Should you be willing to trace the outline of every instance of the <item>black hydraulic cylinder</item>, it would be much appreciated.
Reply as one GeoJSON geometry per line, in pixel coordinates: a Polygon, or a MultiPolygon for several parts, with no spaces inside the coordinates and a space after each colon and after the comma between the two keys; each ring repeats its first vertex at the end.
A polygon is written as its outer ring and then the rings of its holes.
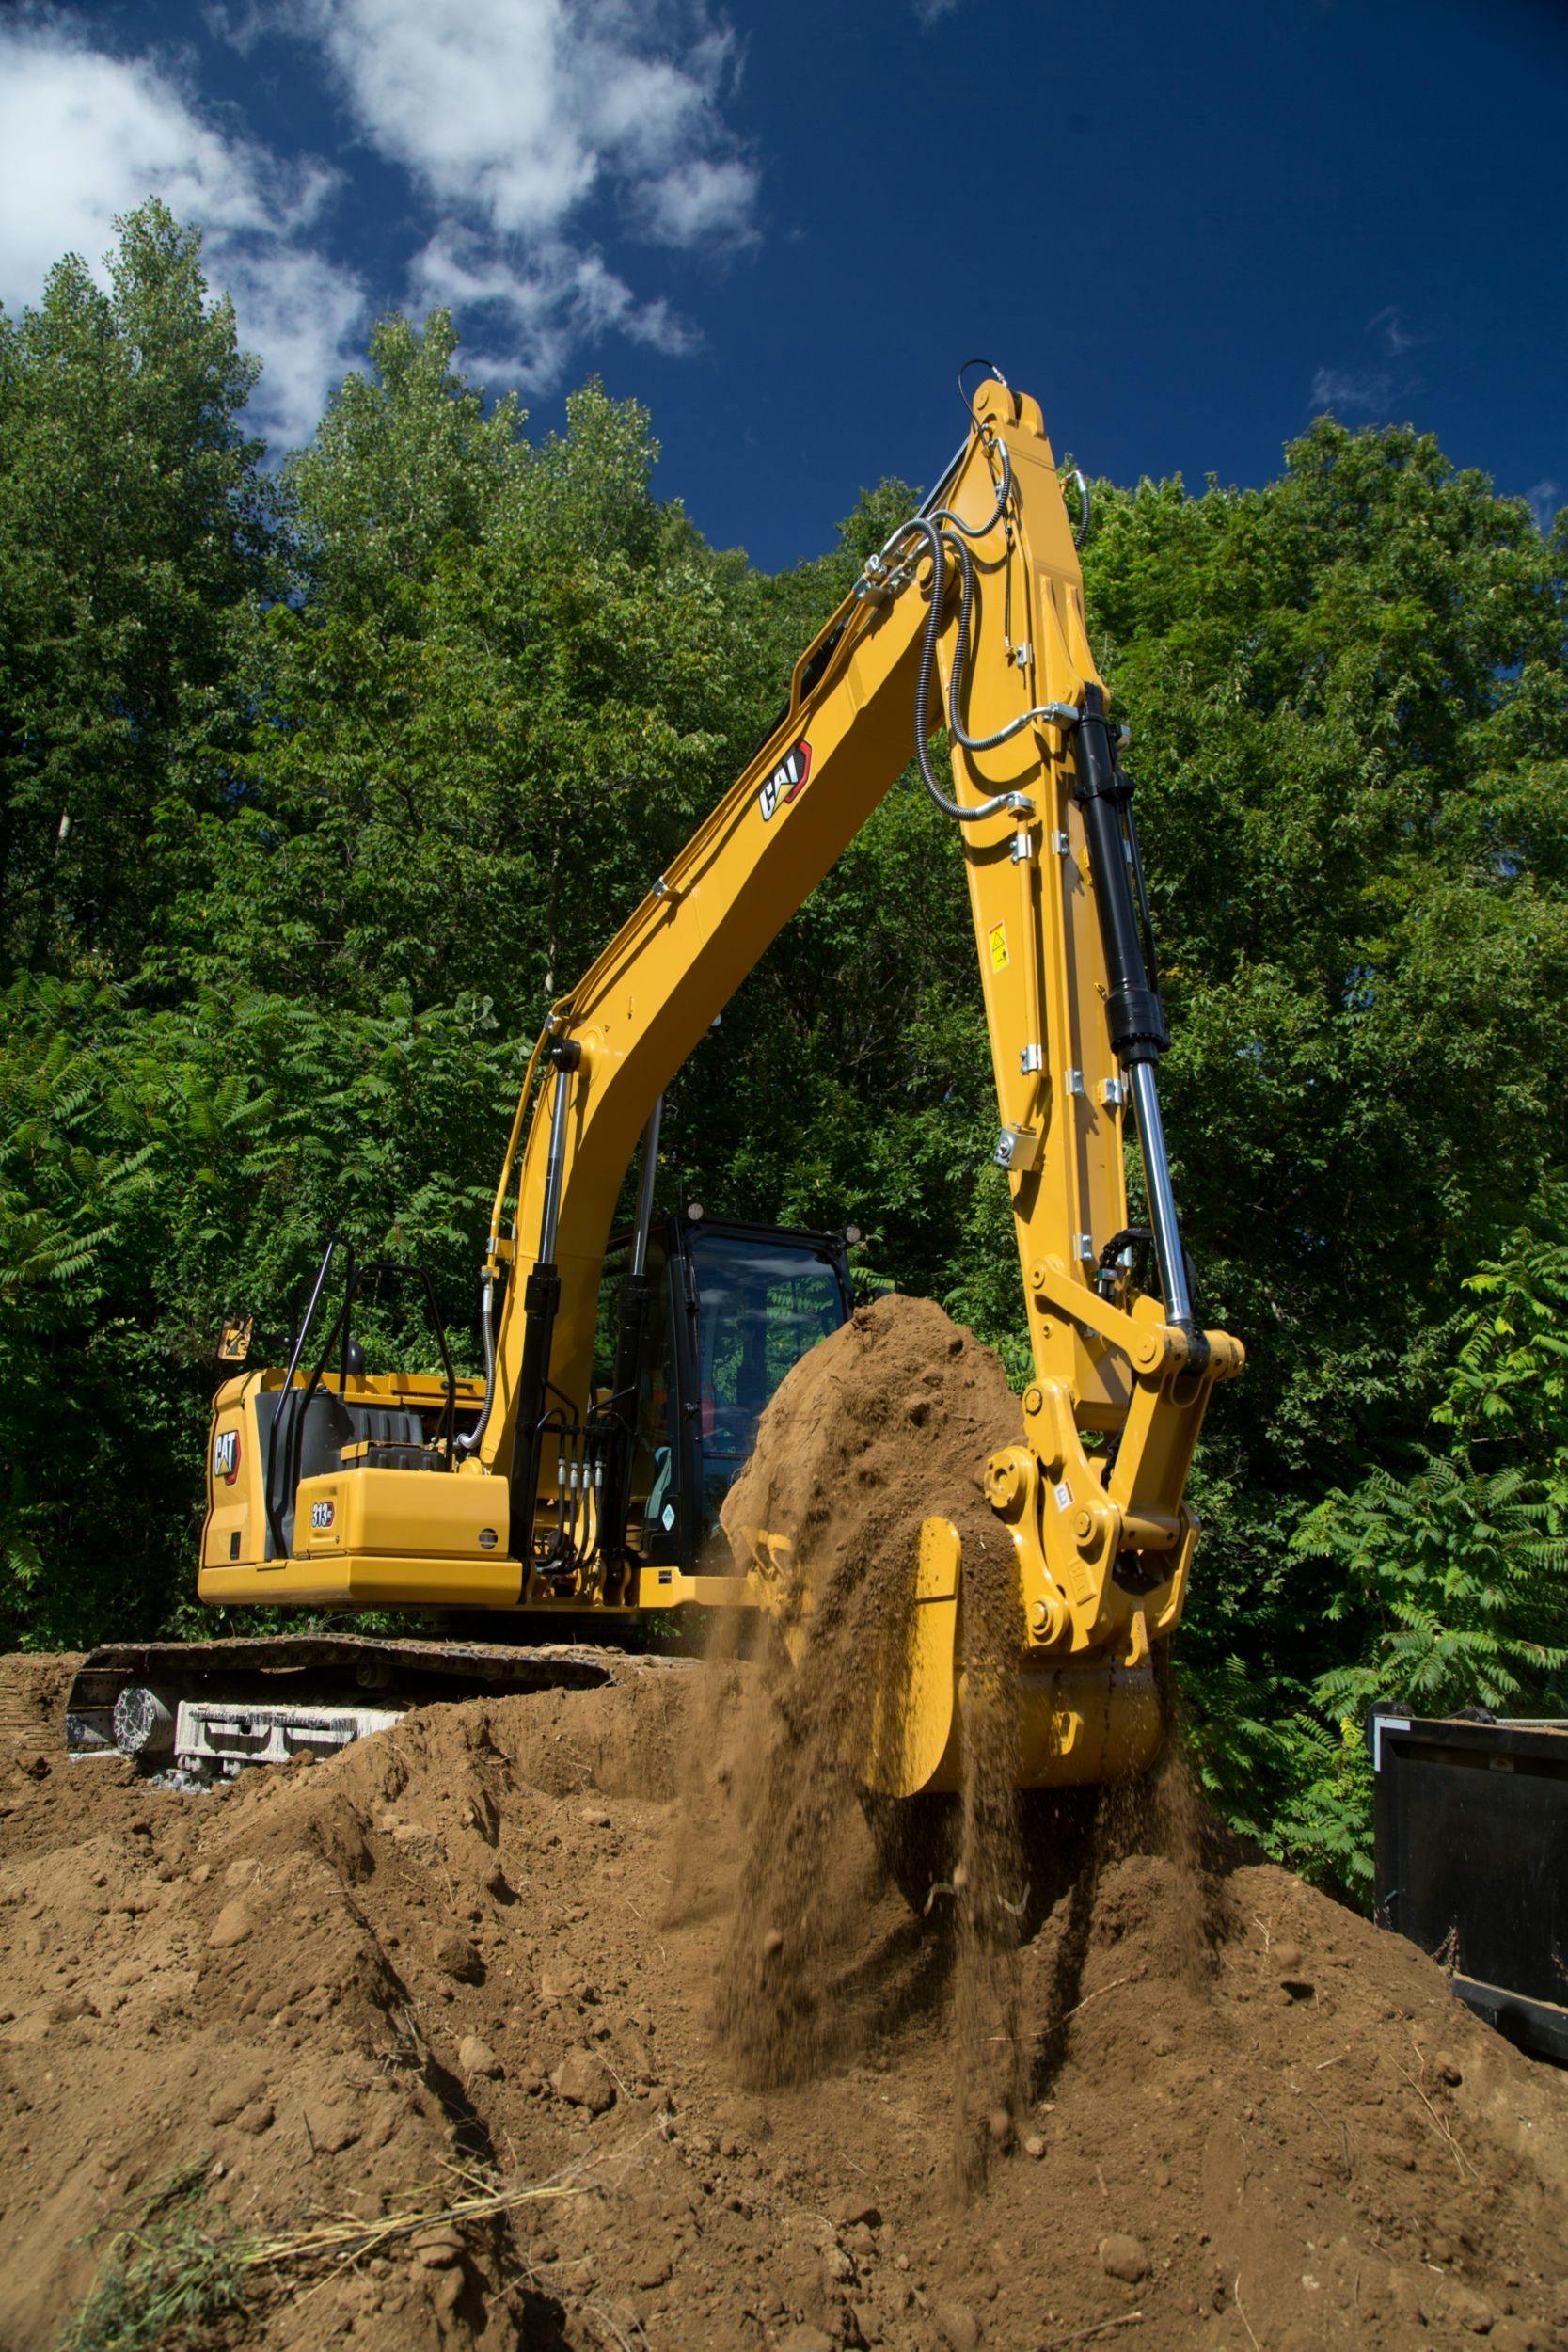
{"type": "Polygon", "coordinates": [[[1085,690],[1081,722],[1075,737],[1077,772],[1072,794],[1083,812],[1093,867],[1095,892],[1110,989],[1107,1009],[1112,1045],[1124,1068],[1157,1060],[1169,1042],[1161,1004],[1147,966],[1121,819],[1131,788],[1116,767],[1105,720],[1101,689],[1092,686],[1085,690]]]}
{"type": "Polygon", "coordinates": [[[517,1412],[509,1483],[512,1551],[527,1565],[531,1559],[540,1455],[540,1439],[555,1325],[561,1295],[561,1279],[554,1264],[536,1264],[524,1285],[524,1341],[519,1376],[517,1412]]]}
{"type": "Polygon", "coordinates": [[[1123,813],[1130,815],[1131,784],[1117,769],[1099,686],[1085,688],[1075,744],[1074,800],[1083,812],[1093,871],[1093,885],[1107,971],[1109,1040],[1127,1076],[1135,1109],[1156,1254],[1166,1313],[1187,1338],[1189,1369],[1200,1373],[1209,1361],[1208,1340],[1194,1315],[1160,1110],[1156,1066],[1170,1039],[1147,959],[1131,869],[1131,836],[1123,829],[1123,813]]]}
{"type": "Polygon", "coordinates": [[[509,1482],[512,1549],[526,1566],[531,1563],[542,1435],[552,1355],[553,1333],[561,1298],[561,1281],[554,1255],[562,1187],[572,1076],[581,1063],[581,1046],[575,1041],[556,1037],[548,1048],[548,1060],[556,1075],[538,1259],[523,1288],[524,1341],[518,1385],[517,1413],[509,1482]]]}

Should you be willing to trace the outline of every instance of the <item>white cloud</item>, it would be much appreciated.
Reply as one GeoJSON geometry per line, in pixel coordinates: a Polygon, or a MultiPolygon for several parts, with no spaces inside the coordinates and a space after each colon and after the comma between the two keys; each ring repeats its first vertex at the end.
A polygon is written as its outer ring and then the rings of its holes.
{"type": "Polygon", "coordinates": [[[922,30],[929,30],[943,18],[954,11],[959,4],[959,0],[913,0],[914,14],[922,30]]]}
{"type": "Polygon", "coordinates": [[[517,339],[506,379],[538,391],[554,388],[579,345],[611,330],[672,353],[691,349],[696,340],[662,295],[642,298],[608,264],[584,226],[589,205],[609,206],[630,237],[666,247],[730,254],[753,239],[758,179],[722,119],[721,103],[736,70],[735,38],[696,0],[289,0],[287,24],[320,48],[362,138],[382,157],[405,170],[437,211],[437,227],[414,263],[410,289],[419,301],[451,303],[462,330],[517,339]]]}
{"type": "MultiPolygon", "coordinates": [[[[730,255],[753,241],[758,180],[721,115],[736,68],[736,39],[701,0],[204,0],[208,26],[245,54],[280,38],[307,44],[293,70],[324,66],[366,146],[408,175],[435,224],[409,267],[409,299],[455,309],[460,331],[510,357],[485,360],[494,379],[540,392],[555,389],[584,346],[611,332],[671,356],[692,351],[700,340],[658,288],[638,289],[609,264],[584,223],[591,202],[644,246],[730,255]]],[[[243,340],[261,352],[266,368],[253,405],[258,425],[285,445],[309,437],[328,392],[360,350],[370,304],[360,278],[325,250],[319,223],[340,178],[311,156],[287,161],[202,106],[180,74],[152,56],[119,56],[92,44],[86,18],[55,13],[0,25],[0,300],[14,309],[38,300],[48,267],[71,249],[96,269],[113,239],[113,219],[156,192],[181,218],[201,226],[210,281],[234,296],[243,340]]]]}
{"type": "Polygon", "coordinates": [[[658,241],[677,247],[735,241],[748,235],[754,195],[754,177],[750,167],[734,159],[720,161],[699,160],[673,167],[650,183],[644,192],[642,209],[647,233],[658,241]]]}
{"type": "Polygon", "coordinates": [[[234,298],[242,340],[261,354],[265,369],[252,402],[259,427],[267,431],[278,451],[309,440],[330,392],[362,358],[369,313],[367,293],[356,276],[308,246],[289,241],[263,239],[255,246],[221,242],[209,248],[209,272],[234,298]]]}
{"type": "Polygon", "coordinates": [[[636,340],[670,357],[689,357],[703,347],[703,337],[692,325],[679,316],[662,296],[640,306],[626,330],[636,340]]]}
{"type": "Polygon", "coordinates": [[[450,305],[460,318],[483,312],[489,329],[510,330],[511,348],[467,353],[466,363],[479,381],[539,394],[558,385],[576,349],[612,330],[671,356],[684,356],[696,347],[694,336],[663,298],[641,303],[595,251],[579,252],[560,242],[534,246],[525,265],[514,266],[481,241],[447,226],[416,256],[411,272],[411,294],[418,306],[450,305]]]}
{"type": "Polygon", "coordinates": [[[1315,406],[1371,414],[1386,412],[1394,395],[1390,376],[1382,370],[1338,370],[1321,366],[1314,374],[1310,398],[1315,406]]]}
{"type": "Polygon", "coordinates": [[[1386,348],[1392,357],[1399,358],[1423,339],[1411,329],[1399,305],[1388,305],[1382,310],[1369,322],[1367,332],[1380,336],[1386,348]]]}
{"type": "Polygon", "coordinates": [[[363,321],[366,296],[356,277],[312,245],[309,235],[334,185],[332,175],[309,158],[290,166],[257,143],[216,131],[169,75],[147,59],[121,59],[94,49],[67,24],[56,18],[0,27],[0,298],[13,310],[38,300],[49,267],[70,249],[96,269],[113,239],[113,218],[157,193],[181,218],[202,227],[209,280],[234,297],[243,340],[260,351],[266,369],[253,405],[257,424],[285,444],[309,435],[330,386],[343,371],[363,321]]]}
{"type": "Polygon", "coordinates": [[[1368,321],[1364,335],[1383,356],[1369,364],[1345,367],[1321,366],[1312,379],[1310,400],[1316,408],[1331,407],[1339,412],[1387,418],[1395,406],[1420,389],[1420,379],[1397,364],[1428,338],[1412,326],[1399,305],[1386,305],[1368,321]]]}
{"type": "Polygon", "coordinates": [[[720,103],[734,65],[734,40],[694,0],[292,0],[292,23],[320,44],[366,140],[414,175],[438,202],[501,237],[559,236],[590,196],[612,194],[659,236],[705,246],[748,230],[757,183],[721,119],[720,103]],[[705,190],[699,202],[682,191],[705,190]]]}

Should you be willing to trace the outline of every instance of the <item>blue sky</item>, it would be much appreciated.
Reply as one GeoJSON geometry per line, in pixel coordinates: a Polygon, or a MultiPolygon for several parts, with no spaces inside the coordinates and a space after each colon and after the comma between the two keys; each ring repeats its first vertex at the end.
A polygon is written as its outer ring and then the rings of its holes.
{"type": "Polygon", "coordinates": [[[0,3],[0,301],[34,300],[49,262],[69,246],[99,258],[114,214],[153,188],[207,230],[212,277],[234,291],[245,336],[266,358],[261,420],[277,443],[303,437],[381,308],[450,303],[477,377],[521,390],[538,424],[559,421],[562,391],[591,371],[648,403],[665,453],[659,479],[711,538],[777,566],[822,549],[860,487],[891,471],[927,481],[959,437],[954,367],[980,352],[1041,399],[1058,452],[1125,482],[1145,473],[1260,482],[1315,409],[1332,405],[1347,421],[1412,421],[1545,514],[1568,494],[1568,324],[1562,253],[1562,125],[1568,112],[1568,8],[1544,0],[1077,0],[999,10],[975,0],[127,0],[67,9],[0,3]]]}

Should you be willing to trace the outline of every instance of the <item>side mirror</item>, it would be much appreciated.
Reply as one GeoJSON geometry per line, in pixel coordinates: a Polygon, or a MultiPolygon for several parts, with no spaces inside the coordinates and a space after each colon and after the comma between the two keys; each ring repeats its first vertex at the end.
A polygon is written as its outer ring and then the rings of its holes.
{"type": "Polygon", "coordinates": [[[225,1315],[217,1349],[217,1359],[220,1363],[242,1364],[246,1361],[250,1349],[254,1318],[250,1316],[225,1315]]]}

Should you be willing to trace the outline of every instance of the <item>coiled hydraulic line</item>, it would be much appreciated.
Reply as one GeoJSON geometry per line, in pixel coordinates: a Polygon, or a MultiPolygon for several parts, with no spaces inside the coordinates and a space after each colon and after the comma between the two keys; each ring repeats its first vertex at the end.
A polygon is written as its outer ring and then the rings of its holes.
{"type": "Polygon", "coordinates": [[[921,541],[931,564],[930,608],[923,636],[915,698],[914,737],[917,762],[925,787],[935,804],[953,819],[965,824],[1005,812],[1023,818],[1034,815],[1034,803],[1024,794],[1008,790],[973,805],[963,805],[943,790],[933,771],[927,747],[926,720],[941,632],[947,559],[951,553],[959,574],[960,602],[949,705],[944,714],[951,738],[966,752],[998,749],[1034,723],[1075,726],[1080,714],[1074,706],[1055,702],[1031,707],[989,737],[974,737],[967,731],[961,716],[969,627],[974,593],[973,554],[967,542],[980,540],[1005,520],[1014,485],[1007,448],[987,428],[979,435],[989,459],[994,450],[1001,461],[995,506],[982,523],[970,524],[945,505],[925,510],[899,525],[865,568],[867,580],[888,596],[904,593],[914,579],[918,559],[909,542],[921,541]]]}

